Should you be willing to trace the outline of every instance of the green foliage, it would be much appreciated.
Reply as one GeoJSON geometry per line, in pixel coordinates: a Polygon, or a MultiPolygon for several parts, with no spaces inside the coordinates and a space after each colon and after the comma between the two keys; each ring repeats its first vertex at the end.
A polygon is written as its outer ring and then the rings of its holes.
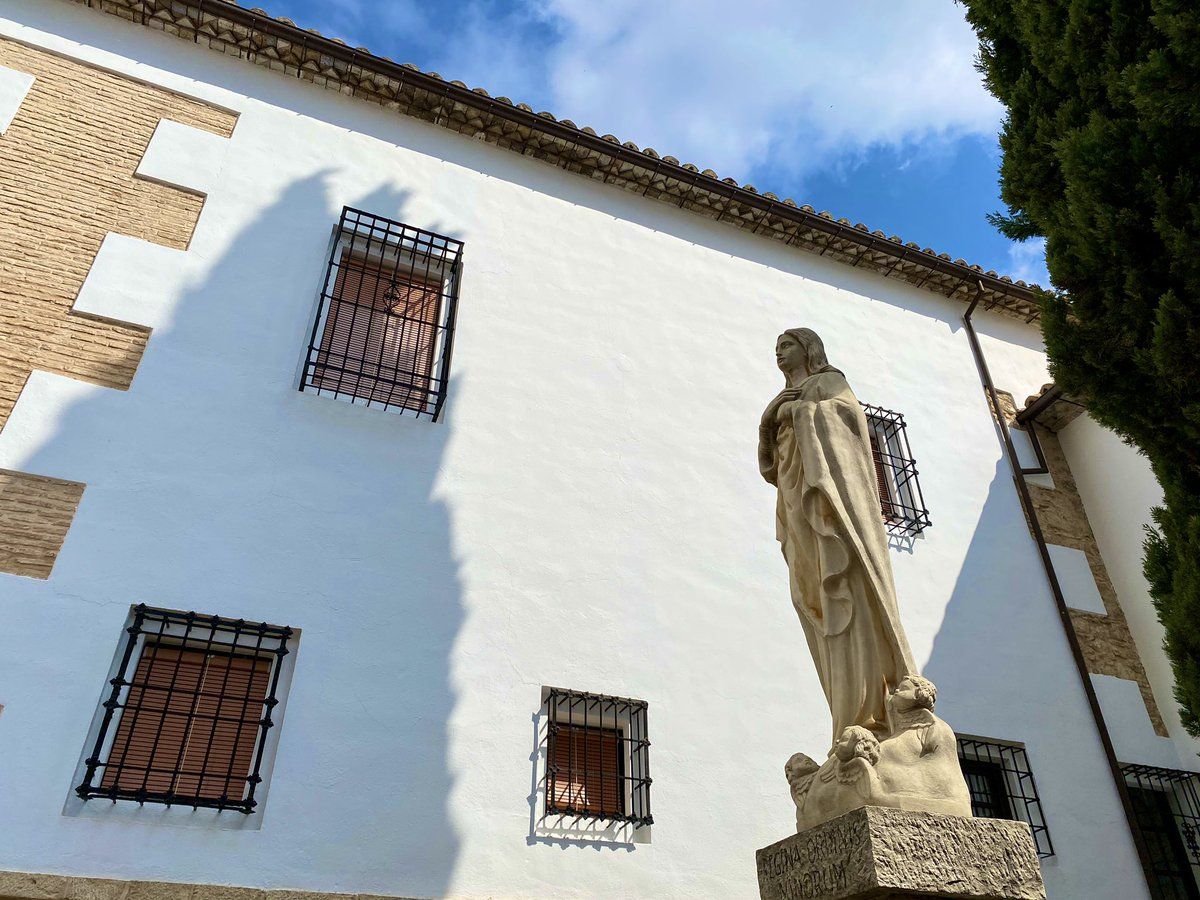
{"type": "Polygon", "coordinates": [[[1166,630],[1165,649],[1173,665],[1185,728],[1200,737],[1200,237],[1200,5],[1194,0],[964,0],[967,16],[980,38],[979,70],[1008,111],[1002,134],[1001,194],[1010,214],[989,219],[1010,238],[1046,237],[1048,268],[1057,291],[1044,297],[1043,328],[1054,378],[1067,392],[1082,399],[1092,416],[1147,454],[1166,496],[1145,544],[1145,568],[1158,614],[1166,630]]]}
{"type": "Polygon", "coordinates": [[[1022,241],[1040,235],[1036,226],[1026,214],[1019,212],[1011,215],[1006,215],[998,213],[990,213],[986,215],[987,221],[1007,237],[1013,240],[1022,241]]]}

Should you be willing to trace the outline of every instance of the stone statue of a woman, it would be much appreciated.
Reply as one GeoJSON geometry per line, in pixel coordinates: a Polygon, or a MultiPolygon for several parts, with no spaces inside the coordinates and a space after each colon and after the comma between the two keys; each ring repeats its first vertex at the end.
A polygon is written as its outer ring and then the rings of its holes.
{"type": "Polygon", "coordinates": [[[820,337],[810,329],[798,327],[780,335],[776,345],[776,361],[786,378],[786,387],[767,407],[760,424],[759,461],[763,477],[778,488],[776,530],[790,573],[790,590],[832,714],[835,741],[847,726],[858,725],[875,731],[886,730],[886,703],[890,690],[916,669],[899,619],[866,417],[842,372],[829,364],[820,337]]]}
{"type": "Polygon", "coordinates": [[[803,754],[795,754],[785,768],[797,808],[797,827],[805,828],[862,805],[888,806],[969,817],[970,801],[956,758],[952,731],[932,713],[935,688],[918,674],[900,622],[866,417],[842,372],[829,364],[820,337],[810,329],[798,327],[778,336],[775,358],[786,379],[786,388],[768,405],[760,423],[759,463],[762,476],[777,488],[776,529],[789,572],[791,600],[798,613],[832,715],[833,745],[826,763],[819,764],[803,754]],[[909,696],[920,693],[924,706],[911,714],[909,696]],[[939,740],[917,740],[912,734],[939,740]]]}

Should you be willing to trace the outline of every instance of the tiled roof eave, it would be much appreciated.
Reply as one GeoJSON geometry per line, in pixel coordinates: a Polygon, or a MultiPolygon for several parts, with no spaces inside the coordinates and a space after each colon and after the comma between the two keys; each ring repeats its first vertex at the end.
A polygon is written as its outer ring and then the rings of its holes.
{"type": "Polygon", "coordinates": [[[1058,432],[1081,414],[1085,408],[1078,400],[1064,393],[1058,385],[1052,382],[1046,384],[1036,393],[1027,398],[1024,408],[1018,411],[1015,416],[1015,421],[1019,426],[1026,427],[1033,423],[1043,426],[1052,432],[1058,432]]]}
{"type": "Polygon", "coordinates": [[[929,250],[766,194],[676,160],[556,118],[421,71],[306,30],[257,9],[244,9],[227,0],[71,0],[295,77],[549,163],[582,176],[629,190],[809,251],[907,282],[968,303],[981,285],[983,306],[1031,323],[1040,315],[1036,289],[929,250]]]}

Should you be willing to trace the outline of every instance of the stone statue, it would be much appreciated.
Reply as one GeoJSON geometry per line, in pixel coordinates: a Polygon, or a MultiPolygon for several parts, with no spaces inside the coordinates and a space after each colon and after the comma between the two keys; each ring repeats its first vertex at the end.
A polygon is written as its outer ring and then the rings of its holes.
{"type": "Polygon", "coordinates": [[[916,670],[899,618],[865,414],[842,372],[829,364],[820,338],[812,330],[799,328],[781,334],[776,345],[776,361],[786,378],[786,388],[768,405],[760,423],[759,464],[764,478],[778,488],[776,533],[789,569],[792,601],[800,618],[833,719],[834,740],[851,724],[874,730],[885,728],[887,694],[907,674],[916,670]]]}
{"type": "Polygon", "coordinates": [[[819,335],[807,328],[784,331],[776,343],[776,360],[786,379],[786,388],[768,405],[760,423],[759,464],[764,479],[777,487],[776,530],[789,571],[791,600],[798,614],[832,715],[834,743],[824,764],[796,753],[785,766],[801,830],[867,804],[970,817],[969,795],[958,764],[955,738],[949,726],[933,714],[936,687],[918,674],[900,621],[865,413],[842,372],[829,364],[819,335]]]}
{"type": "Polygon", "coordinates": [[[969,794],[959,766],[955,736],[950,727],[933,713],[937,690],[930,681],[919,676],[906,676],[889,697],[890,730],[882,734],[857,725],[847,726],[834,744],[825,763],[819,765],[803,753],[794,754],[785,765],[785,772],[797,810],[797,831],[801,831],[865,805],[967,817],[971,815],[969,794]]]}

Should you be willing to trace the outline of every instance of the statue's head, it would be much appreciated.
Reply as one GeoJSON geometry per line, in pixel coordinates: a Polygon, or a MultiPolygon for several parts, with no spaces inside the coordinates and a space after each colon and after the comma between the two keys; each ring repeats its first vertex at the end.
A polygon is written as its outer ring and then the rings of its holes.
{"type": "Polygon", "coordinates": [[[787,375],[798,374],[802,376],[817,372],[829,366],[822,341],[815,332],[807,328],[788,329],[778,337],[776,347],[776,358],[778,367],[787,375]]]}
{"type": "Polygon", "coordinates": [[[879,741],[875,734],[863,726],[853,725],[846,727],[832,750],[839,760],[846,762],[855,758],[862,758],[872,765],[876,764],[880,757],[880,746],[879,741]]]}
{"type": "Polygon", "coordinates": [[[916,675],[907,675],[895,688],[891,696],[891,701],[896,708],[902,710],[921,708],[933,711],[936,702],[937,690],[933,682],[923,677],[916,675]]]}

